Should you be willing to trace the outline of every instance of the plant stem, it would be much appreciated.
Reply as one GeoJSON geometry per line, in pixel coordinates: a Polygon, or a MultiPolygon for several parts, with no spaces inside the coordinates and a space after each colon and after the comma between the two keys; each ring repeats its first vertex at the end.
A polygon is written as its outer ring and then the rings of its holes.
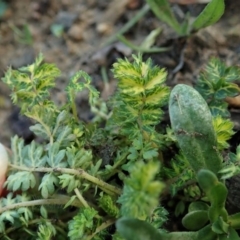
{"type": "Polygon", "coordinates": [[[110,219],[104,222],[98,227],[97,228],[94,233],[89,236],[88,237],[86,240],[90,240],[98,233],[104,229],[110,226],[116,222],[116,219],[110,219]]]}
{"type": "Polygon", "coordinates": [[[148,48],[144,48],[140,46],[137,46],[133,44],[129,41],[123,36],[121,35],[117,35],[117,38],[123,43],[127,46],[135,51],[143,53],[152,53],[163,52],[171,50],[171,47],[156,47],[148,48]]]}
{"type": "Polygon", "coordinates": [[[72,99],[71,103],[72,113],[76,121],[78,121],[77,109],[75,101],[74,91],[71,91],[71,95],[72,99]]]}
{"type": "Polygon", "coordinates": [[[79,190],[76,188],[75,187],[74,191],[77,196],[79,200],[83,205],[85,207],[89,207],[88,203],[86,201],[83,197],[79,190]]]}
{"type": "MultiPolygon", "coordinates": [[[[71,198],[67,196],[61,195],[57,195],[57,197],[56,198],[48,199],[41,199],[29,201],[21,202],[12,204],[5,207],[0,208],[0,214],[6,211],[8,211],[17,208],[24,207],[28,207],[40,205],[65,205],[71,198]]],[[[82,207],[82,204],[77,201],[73,201],[71,204],[71,205],[80,208],[78,207],[82,207]]]]}
{"type": "Polygon", "coordinates": [[[36,172],[46,172],[50,173],[53,172],[70,174],[74,175],[79,176],[95,184],[101,188],[104,191],[108,193],[110,192],[113,194],[117,195],[121,195],[122,191],[119,188],[109,184],[105,182],[100,179],[89,174],[82,169],[78,169],[60,168],[31,168],[25,167],[9,164],[9,168],[10,166],[11,168],[23,171],[36,172]]]}

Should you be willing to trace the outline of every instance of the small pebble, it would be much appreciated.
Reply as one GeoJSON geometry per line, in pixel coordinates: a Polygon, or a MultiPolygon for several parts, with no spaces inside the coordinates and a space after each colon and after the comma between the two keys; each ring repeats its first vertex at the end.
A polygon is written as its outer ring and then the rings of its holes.
{"type": "Polygon", "coordinates": [[[79,25],[74,25],[69,29],[68,34],[68,36],[72,39],[76,41],[79,41],[83,39],[83,35],[84,31],[83,27],[79,25]]]}

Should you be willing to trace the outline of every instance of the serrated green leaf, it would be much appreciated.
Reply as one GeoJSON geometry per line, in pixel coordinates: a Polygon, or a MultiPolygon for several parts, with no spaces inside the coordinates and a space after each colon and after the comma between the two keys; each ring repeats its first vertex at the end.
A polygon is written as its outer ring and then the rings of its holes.
{"type": "Polygon", "coordinates": [[[68,235],[69,239],[73,240],[78,239],[86,239],[86,235],[88,231],[92,231],[93,230],[94,222],[94,217],[96,216],[97,212],[95,209],[89,207],[89,208],[81,208],[77,215],[74,216],[73,219],[68,222],[68,226],[69,230],[68,235]]]}
{"type": "Polygon", "coordinates": [[[14,103],[21,106],[21,112],[24,113],[29,110],[35,105],[42,104],[48,99],[50,94],[49,89],[55,85],[55,78],[60,75],[60,71],[56,66],[52,64],[42,63],[43,58],[41,53],[34,63],[26,67],[23,67],[17,70],[13,70],[10,68],[2,79],[12,90],[11,96],[14,103]]]}
{"type": "Polygon", "coordinates": [[[15,219],[19,217],[19,213],[18,215],[17,211],[13,210],[11,211],[6,211],[2,213],[1,214],[1,219],[7,221],[11,222],[13,225],[15,221],[15,219]]]}
{"type": "Polygon", "coordinates": [[[143,158],[147,160],[149,160],[153,158],[158,156],[158,152],[157,149],[151,149],[153,150],[149,150],[143,153],[143,158]]]}
{"type": "Polygon", "coordinates": [[[47,162],[52,168],[59,167],[66,167],[66,162],[63,161],[66,153],[66,150],[64,149],[60,150],[60,144],[59,142],[55,142],[49,147],[48,154],[47,162]]]}
{"type": "Polygon", "coordinates": [[[240,68],[235,66],[228,67],[222,62],[216,58],[212,58],[208,63],[205,68],[205,70],[201,73],[197,83],[196,88],[198,91],[204,98],[207,101],[210,108],[211,112],[214,116],[220,115],[224,117],[229,117],[228,104],[224,101],[226,97],[231,97],[235,96],[240,92],[240,88],[236,84],[231,82],[239,79],[240,73],[240,68]]]}
{"type": "Polygon", "coordinates": [[[101,194],[103,195],[99,198],[98,203],[99,201],[99,206],[109,215],[112,217],[117,218],[119,214],[119,209],[117,205],[116,204],[116,199],[114,199],[110,196],[105,194],[101,194]]]}
{"type": "Polygon", "coordinates": [[[53,174],[54,173],[48,173],[50,174],[45,174],[43,178],[42,179],[41,184],[40,184],[38,189],[41,190],[41,195],[42,193],[43,198],[48,198],[48,196],[53,194],[55,192],[55,188],[59,185],[59,182],[58,177],[53,174]]]}
{"type": "Polygon", "coordinates": [[[157,174],[159,167],[158,163],[154,162],[150,162],[146,164],[141,163],[143,162],[139,162],[132,166],[130,178],[126,179],[123,191],[123,194],[119,198],[117,202],[121,204],[121,212],[122,216],[136,217],[141,219],[145,219],[150,213],[156,207],[158,203],[158,198],[159,194],[162,190],[164,185],[159,181],[154,181],[155,174],[157,174]]]}
{"type": "Polygon", "coordinates": [[[222,150],[229,147],[229,145],[228,140],[232,137],[234,133],[233,129],[234,125],[232,121],[228,119],[223,118],[219,115],[213,118],[213,123],[214,129],[216,133],[218,145],[218,149],[221,150],[222,150]]]}
{"type": "Polygon", "coordinates": [[[98,172],[102,164],[102,159],[100,159],[95,163],[94,167],[93,165],[89,171],[89,173],[93,176],[95,176],[98,172]]]}
{"type": "Polygon", "coordinates": [[[7,188],[10,190],[15,191],[19,190],[26,191],[30,188],[34,188],[36,184],[36,180],[34,174],[31,172],[22,171],[9,175],[9,176],[6,182],[7,188]]]}
{"type": "Polygon", "coordinates": [[[59,184],[60,184],[62,188],[66,188],[67,186],[67,192],[69,193],[80,186],[80,180],[75,178],[75,177],[76,176],[67,174],[63,174],[58,177],[60,180],[59,184]]]}

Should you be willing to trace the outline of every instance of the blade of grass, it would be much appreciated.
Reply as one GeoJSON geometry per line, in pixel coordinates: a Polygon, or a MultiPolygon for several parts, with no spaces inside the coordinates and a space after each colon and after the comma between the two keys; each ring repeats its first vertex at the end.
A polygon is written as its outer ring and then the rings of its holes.
{"type": "Polygon", "coordinates": [[[192,25],[192,29],[195,30],[197,30],[201,28],[204,28],[213,24],[218,21],[223,14],[224,12],[225,7],[224,0],[211,0],[213,1],[209,2],[200,14],[195,20],[192,25]]]}
{"type": "Polygon", "coordinates": [[[159,48],[155,47],[151,48],[144,48],[140,46],[137,46],[133,44],[129,41],[123,36],[121,35],[119,35],[117,36],[118,40],[119,40],[127,46],[134,50],[135,51],[143,53],[150,53],[163,52],[168,51],[172,48],[170,47],[165,47],[159,48]]]}
{"type": "Polygon", "coordinates": [[[149,5],[151,9],[154,13],[160,20],[166,23],[171,27],[180,35],[182,35],[182,29],[180,24],[179,24],[172,11],[168,1],[166,0],[146,0],[146,1],[149,5]]]}
{"type": "Polygon", "coordinates": [[[147,4],[143,6],[133,18],[129,21],[114,35],[110,37],[103,43],[102,47],[105,47],[109,45],[115,41],[117,40],[118,36],[124,34],[126,32],[138,22],[150,9],[149,5],[147,4]]]}

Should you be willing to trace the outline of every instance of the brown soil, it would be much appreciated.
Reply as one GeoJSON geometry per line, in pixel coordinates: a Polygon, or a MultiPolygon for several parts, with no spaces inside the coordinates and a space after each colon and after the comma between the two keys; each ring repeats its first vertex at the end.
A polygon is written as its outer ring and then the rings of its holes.
{"type": "MultiPolygon", "coordinates": [[[[87,0],[83,1],[67,0],[55,0],[51,1],[43,0],[24,0],[20,1],[6,1],[8,7],[0,19],[0,78],[9,66],[16,68],[32,63],[39,52],[43,52],[46,62],[54,62],[62,70],[62,75],[58,80],[53,96],[55,100],[61,103],[66,101],[62,90],[73,73],[81,69],[92,75],[94,85],[101,91],[103,98],[107,99],[114,91],[116,83],[110,71],[112,63],[119,57],[128,57],[134,52],[128,47],[119,42],[114,36],[122,26],[134,17],[144,5],[144,1],[138,0],[109,1],[101,0],[87,0]],[[60,37],[55,36],[51,29],[56,23],[62,26],[63,32],[60,37]],[[102,73],[105,69],[109,80],[109,85],[104,84],[102,73]],[[29,31],[28,35],[23,31],[26,26],[29,31]]],[[[144,54],[144,58],[151,57],[154,63],[166,68],[169,73],[168,84],[172,86],[181,82],[194,85],[198,73],[211,56],[217,56],[230,65],[240,63],[240,17],[239,13],[240,3],[232,0],[226,0],[226,11],[222,19],[216,24],[200,31],[187,39],[181,39],[168,27],[160,22],[150,11],[131,28],[125,35],[132,43],[139,45],[152,30],[158,27],[162,28],[162,32],[155,42],[155,46],[159,47],[164,46],[173,47],[169,52],[153,54],[144,54]]],[[[29,122],[18,116],[18,111],[12,106],[9,96],[9,89],[0,81],[0,141],[9,146],[11,136],[16,133],[26,138],[32,138],[28,130],[29,122]]],[[[174,11],[179,16],[188,11],[194,16],[198,14],[204,6],[203,4],[178,5],[171,0],[174,11]]],[[[81,111],[80,117],[86,121],[90,118],[86,98],[83,93],[78,100],[81,111]]],[[[233,116],[237,130],[239,130],[239,117],[238,110],[235,106],[233,110],[233,116]]],[[[195,3],[199,1],[179,1],[184,3],[189,2],[195,3]]]]}

